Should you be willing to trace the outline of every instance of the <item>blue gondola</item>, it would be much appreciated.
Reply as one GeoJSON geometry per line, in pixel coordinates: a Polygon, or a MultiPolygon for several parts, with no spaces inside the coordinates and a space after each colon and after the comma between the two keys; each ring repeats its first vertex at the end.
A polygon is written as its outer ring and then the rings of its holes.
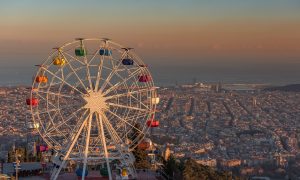
{"type": "MultiPolygon", "coordinates": [[[[76,171],[76,175],[79,177],[82,177],[83,175],[83,169],[82,168],[78,168],[76,171]]],[[[86,177],[88,174],[88,170],[85,170],[84,176],[86,177]]]]}
{"type": "Polygon", "coordinates": [[[112,50],[106,49],[100,49],[99,52],[100,55],[103,56],[101,55],[108,56],[112,55],[112,50]]]}
{"type": "Polygon", "coordinates": [[[126,58],[122,60],[122,64],[125,65],[133,65],[134,63],[134,61],[132,59],[126,58]]]}

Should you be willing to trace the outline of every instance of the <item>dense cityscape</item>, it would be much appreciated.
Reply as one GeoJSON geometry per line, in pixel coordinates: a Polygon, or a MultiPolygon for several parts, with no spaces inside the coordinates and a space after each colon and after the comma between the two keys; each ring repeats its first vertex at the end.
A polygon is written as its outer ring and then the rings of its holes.
{"type": "Polygon", "coordinates": [[[161,112],[157,118],[161,120],[161,126],[153,133],[161,139],[166,139],[166,143],[171,142],[170,147],[177,158],[188,156],[195,158],[200,163],[210,166],[228,169],[235,167],[241,175],[286,173],[285,168],[294,173],[297,173],[296,169],[299,169],[299,149],[300,143],[296,140],[300,137],[299,126],[300,115],[299,98],[299,93],[291,92],[263,92],[253,89],[245,89],[237,91],[211,90],[211,86],[206,86],[202,84],[187,86],[179,88],[166,88],[161,90],[162,102],[160,105],[161,112]]]}
{"type": "Polygon", "coordinates": [[[1,1],[0,10],[1,31],[0,36],[0,180],[224,180],[300,180],[300,0],[262,0],[243,1],[239,0],[213,1],[186,0],[144,1],[131,0],[123,1],[44,1],[28,0],[24,1],[1,1]]]}
{"type": "MultiPolygon", "coordinates": [[[[196,84],[170,87],[161,87],[158,92],[160,99],[158,106],[158,111],[155,118],[160,121],[160,126],[151,129],[149,136],[159,149],[163,152],[168,151],[178,159],[191,158],[201,164],[221,170],[229,170],[236,174],[246,177],[255,175],[277,177],[299,177],[300,159],[300,130],[300,102],[300,94],[296,92],[272,91],[263,91],[261,87],[246,85],[230,85],[194,83],[196,84]]],[[[16,87],[12,88],[0,88],[0,101],[1,105],[0,114],[0,153],[2,162],[8,162],[8,152],[14,145],[28,142],[28,138],[36,136],[28,128],[28,108],[24,103],[29,91],[26,87],[16,87]]]]}

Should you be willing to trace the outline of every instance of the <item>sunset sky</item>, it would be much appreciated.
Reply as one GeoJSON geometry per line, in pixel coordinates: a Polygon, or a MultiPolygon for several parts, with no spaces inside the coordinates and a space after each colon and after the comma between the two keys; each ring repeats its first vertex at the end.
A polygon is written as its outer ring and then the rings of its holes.
{"type": "Polygon", "coordinates": [[[40,62],[47,57],[52,47],[60,45],[77,37],[108,37],[115,41],[135,48],[136,52],[147,62],[154,66],[172,64],[186,66],[204,63],[226,64],[236,62],[241,64],[257,62],[272,63],[283,63],[296,64],[299,68],[300,56],[300,0],[186,0],[182,1],[168,0],[152,0],[100,1],[96,0],[82,1],[42,1],[38,0],[16,1],[0,0],[0,63],[2,67],[8,66],[32,64],[40,62]]]}

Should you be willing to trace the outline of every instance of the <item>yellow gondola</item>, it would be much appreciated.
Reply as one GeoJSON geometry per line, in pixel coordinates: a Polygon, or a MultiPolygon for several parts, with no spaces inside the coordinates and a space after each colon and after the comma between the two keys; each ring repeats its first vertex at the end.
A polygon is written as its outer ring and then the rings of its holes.
{"type": "Polygon", "coordinates": [[[57,57],[53,59],[53,65],[60,66],[62,66],[66,64],[66,62],[64,58],[57,57]]]}

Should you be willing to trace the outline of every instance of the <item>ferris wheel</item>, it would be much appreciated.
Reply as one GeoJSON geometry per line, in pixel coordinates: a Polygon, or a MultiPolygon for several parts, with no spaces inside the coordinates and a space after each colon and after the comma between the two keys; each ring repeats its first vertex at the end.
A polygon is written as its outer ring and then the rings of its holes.
{"type": "MultiPolygon", "coordinates": [[[[42,64],[37,65],[37,71],[32,86],[31,95],[26,101],[30,106],[33,122],[39,124],[37,128],[40,135],[50,148],[54,149],[56,154],[53,159],[54,166],[51,179],[56,179],[62,169],[71,161],[81,165],[83,174],[87,171],[87,165],[101,163],[106,164],[110,180],[112,176],[109,164],[115,159],[122,168],[121,178],[125,179],[129,176],[135,177],[136,175],[133,164],[134,158],[131,152],[143,139],[149,128],[158,126],[159,122],[154,119],[156,105],[159,101],[151,75],[147,67],[139,57],[133,52],[132,48],[127,48],[108,39],[86,39],[80,38],[56,48],[42,64]]],[[[85,175],[81,175],[83,180],[85,175]]]]}

